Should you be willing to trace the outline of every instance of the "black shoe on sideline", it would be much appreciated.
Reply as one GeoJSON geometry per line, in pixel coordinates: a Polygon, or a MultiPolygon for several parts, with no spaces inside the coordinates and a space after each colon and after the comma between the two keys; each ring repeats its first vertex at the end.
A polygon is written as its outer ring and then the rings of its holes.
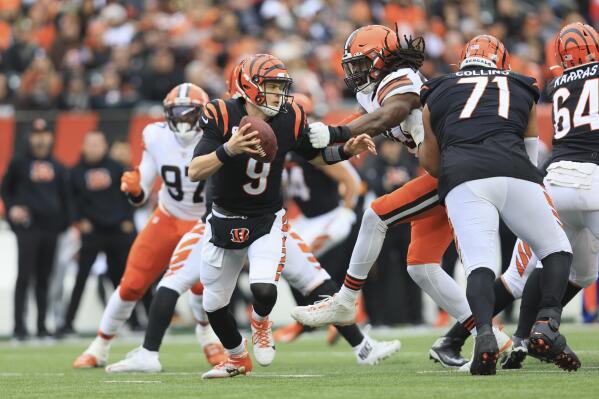
{"type": "Polygon", "coordinates": [[[469,362],[461,356],[461,350],[464,343],[464,340],[457,338],[453,338],[445,336],[437,339],[430,349],[429,352],[429,358],[436,362],[440,363],[444,368],[458,368],[469,362]]]}

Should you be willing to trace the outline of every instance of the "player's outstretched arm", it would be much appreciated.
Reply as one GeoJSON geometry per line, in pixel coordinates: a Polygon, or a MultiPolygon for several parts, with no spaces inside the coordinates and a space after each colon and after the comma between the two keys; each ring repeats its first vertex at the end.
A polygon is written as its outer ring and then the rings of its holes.
{"type": "Polygon", "coordinates": [[[373,154],[376,154],[376,147],[371,137],[365,133],[356,137],[352,137],[345,144],[329,146],[323,149],[320,154],[310,161],[313,165],[331,165],[348,159],[363,152],[367,151],[373,154]]]}
{"type": "Polygon", "coordinates": [[[419,96],[414,93],[405,93],[392,96],[386,99],[380,108],[370,113],[365,114],[353,120],[346,125],[336,126],[328,126],[320,122],[313,123],[309,125],[309,134],[311,144],[316,148],[323,148],[332,143],[345,142],[351,137],[356,137],[362,134],[366,134],[372,137],[383,133],[392,128],[400,125],[406,118],[413,109],[420,108],[419,96]]]}
{"type": "Polygon", "coordinates": [[[439,160],[440,156],[438,143],[430,123],[430,113],[427,105],[425,106],[422,113],[424,129],[424,139],[418,150],[418,158],[421,166],[430,174],[435,177],[438,177],[439,171],[439,160]]]}
{"type": "Polygon", "coordinates": [[[257,130],[246,134],[247,130],[252,126],[247,124],[242,127],[225,143],[215,148],[212,140],[200,141],[196,150],[196,155],[191,162],[188,173],[191,181],[198,181],[205,180],[216,172],[226,163],[230,161],[236,156],[243,153],[252,154],[258,154],[256,147],[260,142],[257,130]]]}
{"type": "Polygon", "coordinates": [[[121,178],[121,183],[120,190],[126,193],[129,200],[134,206],[140,206],[145,203],[151,191],[158,174],[158,168],[151,154],[145,149],[142,154],[142,158],[140,163],[134,170],[124,172],[121,178]]]}

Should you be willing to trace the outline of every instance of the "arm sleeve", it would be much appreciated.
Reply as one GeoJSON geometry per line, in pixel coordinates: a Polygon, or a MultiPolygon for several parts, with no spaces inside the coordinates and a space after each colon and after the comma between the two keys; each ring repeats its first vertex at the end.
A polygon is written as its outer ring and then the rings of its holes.
{"type": "Polygon", "coordinates": [[[539,141],[538,137],[525,137],[524,139],[524,143],[527,154],[528,155],[530,160],[533,164],[533,165],[538,166],[538,155],[539,141]]]}
{"type": "Polygon", "coordinates": [[[215,151],[220,146],[227,141],[224,132],[218,127],[214,118],[210,116],[206,116],[202,115],[200,122],[200,126],[203,130],[202,137],[194,150],[193,157],[209,154],[215,151]]]}
{"type": "Polygon", "coordinates": [[[140,184],[143,191],[144,198],[141,202],[145,202],[149,197],[159,172],[157,164],[154,158],[150,153],[150,152],[144,149],[141,161],[138,167],[140,174],[140,184]]]}

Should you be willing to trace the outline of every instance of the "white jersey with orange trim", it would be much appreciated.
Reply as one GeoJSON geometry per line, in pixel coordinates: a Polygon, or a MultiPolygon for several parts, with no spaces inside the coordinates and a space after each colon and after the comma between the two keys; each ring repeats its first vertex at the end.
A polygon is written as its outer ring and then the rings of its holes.
{"type": "MultiPolygon", "coordinates": [[[[385,100],[395,95],[407,93],[413,93],[419,96],[424,77],[419,72],[409,68],[400,68],[386,76],[379,84],[374,92],[370,93],[357,92],[356,99],[364,110],[369,113],[379,109],[385,100]]],[[[384,134],[386,136],[400,142],[405,145],[410,149],[414,150],[416,145],[410,132],[413,128],[410,116],[415,112],[413,110],[407,119],[398,126],[394,127],[384,134]]],[[[421,115],[414,115],[419,117],[421,115]]]]}
{"type": "Polygon", "coordinates": [[[200,132],[191,142],[185,144],[179,141],[166,123],[162,122],[148,124],[143,131],[143,153],[139,168],[141,176],[141,185],[146,197],[144,201],[152,190],[155,180],[159,175],[163,180],[158,194],[159,206],[165,211],[177,218],[185,220],[198,220],[203,216],[206,210],[203,197],[204,180],[198,183],[189,181],[188,168],[193,156],[193,152],[202,135],[200,132]]]}

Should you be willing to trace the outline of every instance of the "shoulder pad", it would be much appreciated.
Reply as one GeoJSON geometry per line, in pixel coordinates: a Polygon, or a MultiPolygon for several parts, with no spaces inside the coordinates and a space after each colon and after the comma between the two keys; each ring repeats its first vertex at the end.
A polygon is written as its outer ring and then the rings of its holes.
{"type": "Polygon", "coordinates": [[[387,75],[380,83],[377,88],[376,97],[378,104],[382,104],[385,99],[393,95],[407,93],[412,93],[419,94],[422,83],[422,81],[419,74],[410,68],[402,68],[387,75]]]}

